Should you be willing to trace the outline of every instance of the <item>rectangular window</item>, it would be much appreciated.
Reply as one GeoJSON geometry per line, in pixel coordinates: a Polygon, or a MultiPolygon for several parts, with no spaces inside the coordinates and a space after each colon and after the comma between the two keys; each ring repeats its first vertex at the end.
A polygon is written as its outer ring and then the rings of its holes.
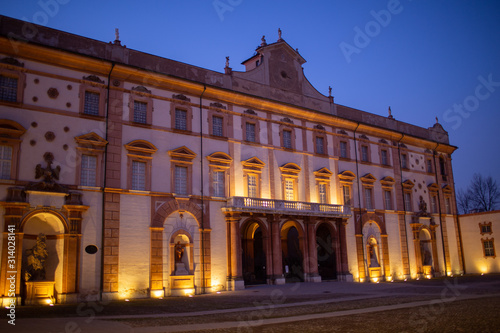
{"type": "Polygon", "coordinates": [[[367,162],[369,161],[368,152],[368,147],[364,145],[362,147],[361,145],[362,160],[363,162],[367,162]]]}
{"type": "Polygon", "coordinates": [[[97,157],[93,155],[82,155],[81,164],[81,170],[80,185],[85,186],[96,186],[96,173],[97,161],[97,157]]]}
{"type": "Polygon", "coordinates": [[[432,195],[431,198],[431,205],[432,213],[436,213],[438,212],[437,205],[437,197],[434,195],[432,195]]]}
{"type": "Polygon", "coordinates": [[[484,254],[484,256],[489,257],[494,257],[495,255],[493,240],[483,240],[484,254]]]}
{"type": "Polygon", "coordinates": [[[4,145],[0,145],[0,179],[10,179],[11,177],[12,154],[12,147],[10,146],[4,145]]]}
{"type": "Polygon", "coordinates": [[[17,102],[17,95],[18,79],[1,75],[0,76],[0,100],[4,101],[13,102],[17,102]]]}
{"type": "Polygon", "coordinates": [[[225,195],[225,172],[223,171],[215,171],[213,175],[213,182],[214,196],[219,197],[224,197],[225,195]]]}
{"type": "Polygon", "coordinates": [[[451,206],[450,199],[451,198],[447,197],[445,199],[445,204],[446,214],[451,214],[451,206]]]}
{"type": "Polygon", "coordinates": [[[348,158],[347,149],[347,142],[341,141],[340,144],[340,157],[344,158],[348,158]]]}
{"type": "Polygon", "coordinates": [[[285,148],[292,149],[292,132],[288,130],[284,130],[282,133],[283,137],[283,147],[285,148]]]}
{"type": "Polygon", "coordinates": [[[248,197],[257,197],[257,176],[255,175],[248,175],[248,197]]]}
{"type": "Polygon", "coordinates": [[[386,191],[388,190],[384,191],[384,195],[385,203],[386,210],[392,210],[392,204],[391,191],[386,191]]]}
{"type": "Polygon", "coordinates": [[[285,200],[290,201],[294,201],[295,197],[294,196],[294,183],[293,179],[286,179],[285,182],[285,200]]]}
{"type": "Polygon", "coordinates": [[[407,155],[405,154],[401,154],[401,166],[403,169],[407,169],[407,155]]]}
{"type": "Polygon", "coordinates": [[[324,147],[324,138],[322,137],[316,137],[316,153],[319,154],[325,154],[324,147]]]}
{"type": "Polygon", "coordinates": [[[134,101],[134,117],[133,121],[139,123],[146,124],[147,122],[147,103],[138,101],[134,101]]]}
{"type": "Polygon", "coordinates": [[[214,116],[212,118],[212,132],[214,136],[218,136],[222,137],[223,135],[223,119],[222,117],[214,116]]]}
{"type": "Polygon", "coordinates": [[[373,209],[372,196],[372,189],[370,188],[365,188],[365,192],[366,208],[369,209],[373,209]]]}
{"type": "Polygon", "coordinates": [[[175,129],[182,130],[187,130],[187,111],[178,109],[175,109],[175,129]]]}
{"type": "Polygon", "coordinates": [[[409,192],[405,192],[404,194],[405,208],[406,211],[412,211],[411,200],[411,194],[409,192]]]}
{"type": "Polygon", "coordinates": [[[327,203],[327,187],[325,183],[319,183],[318,187],[319,195],[319,202],[325,204],[327,203]]]}
{"type": "Polygon", "coordinates": [[[132,190],[145,190],[146,186],[146,163],[144,162],[136,161],[132,161],[132,190]]]}
{"type": "Polygon", "coordinates": [[[344,205],[351,205],[350,193],[350,189],[349,186],[345,185],[343,187],[343,191],[344,205]]]}
{"type": "Polygon", "coordinates": [[[188,169],[187,167],[179,166],[175,166],[175,172],[174,176],[175,180],[175,186],[174,193],[182,195],[186,195],[187,193],[187,173],[188,169]]]}
{"type": "Polygon", "coordinates": [[[382,165],[388,165],[388,155],[387,150],[382,150],[381,153],[381,161],[382,165]]]}
{"type": "Polygon", "coordinates": [[[256,125],[252,123],[248,123],[248,121],[245,126],[246,126],[246,141],[253,142],[255,142],[255,131],[256,125]]]}
{"type": "Polygon", "coordinates": [[[433,172],[432,161],[431,159],[427,159],[427,171],[428,173],[432,173],[433,172]]]}
{"type": "MultiPolygon", "coordinates": [[[[100,94],[95,92],[85,91],[84,102],[84,114],[99,116],[99,110],[100,94]]],[[[135,114],[135,108],[134,110],[134,116],[135,114]]]]}
{"type": "Polygon", "coordinates": [[[491,225],[485,225],[481,226],[481,232],[484,233],[491,233],[491,225]]]}

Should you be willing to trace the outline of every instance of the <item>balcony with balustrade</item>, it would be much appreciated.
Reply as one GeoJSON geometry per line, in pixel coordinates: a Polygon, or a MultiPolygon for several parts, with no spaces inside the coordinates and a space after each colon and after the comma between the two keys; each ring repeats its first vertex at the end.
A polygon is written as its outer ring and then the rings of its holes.
{"type": "Polygon", "coordinates": [[[235,212],[258,213],[281,214],[287,215],[310,216],[320,217],[341,218],[349,218],[351,215],[351,211],[349,206],[330,204],[281,200],[243,197],[232,197],[227,200],[226,207],[222,208],[224,212],[235,212]]]}

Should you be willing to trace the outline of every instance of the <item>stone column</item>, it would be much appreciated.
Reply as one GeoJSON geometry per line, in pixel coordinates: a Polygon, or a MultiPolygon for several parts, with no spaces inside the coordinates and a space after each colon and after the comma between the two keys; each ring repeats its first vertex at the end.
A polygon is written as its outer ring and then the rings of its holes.
{"type": "Polygon", "coordinates": [[[104,210],[104,242],[101,246],[104,252],[103,261],[103,295],[105,299],[112,299],[118,297],[119,243],[120,219],[120,193],[111,193],[112,189],[121,189],[121,175],[122,166],[120,162],[124,143],[122,135],[123,100],[124,94],[121,88],[123,88],[123,82],[112,78],[113,84],[108,97],[109,101],[107,131],[107,137],[108,143],[106,157],[105,183],[104,210]]]}
{"type": "Polygon", "coordinates": [[[63,205],[63,208],[67,211],[67,215],[69,223],[69,234],[64,234],[64,254],[63,277],[63,286],[61,295],[64,299],[61,301],[70,303],[77,301],[77,295],[79,288],[81,241],[82,235],[81,230],[81,226],[83,218],[82,215],[89,207],[81,204],[81,194],[77,193],[70,193],[66,200],[67,204],[63,205]]]}
{"type": "Polygon", "coordinates": [[[401,251],[403,270],[404,278],[408,279],[411,278],[408,251],[408,243],[405,225],[406,223],[405,218],[405,214],[403,213],[398,214],[399,231],[399,235],[401,243],[401,251]]]}
{"type": "Polygon", "coordinates": [[[308,271],[306,271],[306,281],[313,282],[321,282],[321,277],[319,276],[317,256],[316,236],[315,223],[314,219],[310,218],[311,219],[305,219],[308,236],[307,242],[308,248],[308,260],[309,264],[308,271]]]}
{"type": "Polygon", "coordinates": [[[356,239],[356,246],[357,256],[358,266],[359,282],[365,282],[366,280],[366,274],[364,258],[364,252],[363,235],[361,234],[357,234],[355,235],[356,239]]]}
{"type": "Polygon", "coordinates": [[[159,228],[151,227],[150,230],[151,251],[150,258],[150,289],[152,294],[164,296],[163,275],[163,232],[164,228],[159,228]],[[162,291],[156,294],[155,291],[162,291]]]}
{"type": "Polygon", "coordinates": [[[271,231],[271,242],[273,259],[272,276],[272,280],[274,284],[285,284],[285,279],[283,274],[282,259],[282,253],[280,229],[280,219],[279,215],[268,215],[267,218],[271,231]]]}
{"type": "MultiPolygon", "coordinates": [[[[16,298],[16,306],[21,304],[21,277],[23,240],[24,234],[19,231],[22,216],[30,204],[23,202],[12,202],[9,201],[0,203],[5,209],[4,220],[3,239],[1,253],[0,280],[0,294],[4,299],[2,305],[7,305],[11,298],[16,298]]],[[[20,194],[19,188],[8,188],[8,200],[14,199],[14,194],[20,194]]],[[[20,196],[18,200],[23,200],[20,196]]]]}
{"type": "Polygon", "coordinates": [[[347,219],[338,219],[336,223],[337,231],[337,239],[339,243],[340,255],[338,256],[340,259],[340,263],[336,266],[340,268],[338,274],[338,279],[342,281],[352,282],[353,280],[352,274],[349,273],[348,263],[347,248],[346,235],[347,219]]]}
{"type": "MultiPolygon", "coordinates": [[[[201,262],[204,271],[201,278],[203,279],[202,284],[203,292],[207,292],[206,288],[211,288],[211,229],[200,229],[200,234],[202,241],[203,246],[202,250],[203,252],[201,262]]],[[[240,266],[239,273],[238,277],[242,277],[241,265],[241,259],[239,265],[240,266]]],[[[235,231],[239,236],[239,227],[235,231]]],[[[233,224],[240,226],[238,222],[233,224]]]]}
{"type": "Polygon", "coordinates": [[[386,234],[381,234],[381,246],[383,262],[384,268],[383,266],[384,271],[385,279],[388,280],[388,277],[391,277],[390,261],[389,257],[388,240],[388,235],[386,234]]]}
{"type": "Polygon", "coordinates": [[[77,301],[76,295],[70,295],[78,292],[78,286],[79,266],[81,235],[79,234],[64,234],[64,238],[63,275],[62,289],[61,296],[64,298],[63,303],[77,301]]]}
{"type": "Polygon", "coordinates": [[[431,244],[432,250],[433,264],[434,276],[438,277],[441,276],[439,266],[438,255],[436,237],[436,229],[437,225],[433,224],[430,225],[431,233],[431,244]]]}
{"type": "Polygon", "coordinates": [[[228,290],[235,290],[244,289],[244,282],[242,278],[241,247],[241,237],[239,227],[240,216],[239,213],[228,213],[226,216],[227,242],[228,266],[227,278],[228,286],[228,290]]]}
{"type": "Polygon", "coordinates": [[[419,275],[423,274],[422,262],[421,255],[420,242],[419,235],[419,231],[422,224],[418,223],[411,223],[410,225],[412,229],[413,235],[413,239],[415,254],[416,265],[417,271],[417,275],[419,275]]]}

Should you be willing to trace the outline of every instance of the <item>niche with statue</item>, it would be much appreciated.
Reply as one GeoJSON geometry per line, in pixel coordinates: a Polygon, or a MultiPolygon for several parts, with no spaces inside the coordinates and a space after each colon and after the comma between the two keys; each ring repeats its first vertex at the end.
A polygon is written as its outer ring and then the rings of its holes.
{"type": "Polygon", "coordinates": [[[41,233],[37,236],[35,245],[25,250],[25,259],[23,263],[23,280],[25,281],[26,289],[26,295],[25,304],[29,305],[46,303],[47,304],[51,304],[55,303],[55,281],[47,281],[47,260],[49,256],[49,253],[47,249],[47,238],[45,234],[41,233]]]}
{"type": "Polygon", "coordinates": [[[193,243],[190,236],[185,232],[178,232],[172,236],[170,244],[171,260],[171,291],[172,295],[181,295],[187,292],[185,291],[194,289],[194,264],[193,266],[194,250],[193,243]]]}

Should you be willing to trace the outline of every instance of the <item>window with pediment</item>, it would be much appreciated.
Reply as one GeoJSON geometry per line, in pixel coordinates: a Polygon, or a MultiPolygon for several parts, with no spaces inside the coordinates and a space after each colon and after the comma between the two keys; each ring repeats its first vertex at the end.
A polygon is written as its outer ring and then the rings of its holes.
{"type": "Polygon", "coordinates": [[[171,192],[179,196],[187,196],[192,194],[193,182],[193,173],[192,168],[194,159],[197,155],[191,150],[185,146],[183,146],[176,149],[170,150],[168,153],[170,157],[171,161],[171,192]]]}
{"type": "Polygon", "coordinates": [[[132,190],[143,191],[151,191],[151,174],[153,154],[157,151],[157,148],[151,143],[145,140],[135,140],[125,145],[128,161],[127,160],[128,175],[127,180],[128,188],[132,190]]]}
{"type": "Polygon", "coordinates": [[[354,202],[352,198],[352,190],[353,182],[356,177],[354,173],[350,171],[346,170],[341,173],[338,174],[340,186],[341,186],[343,199],[343,204],[347,206],[353,206],[354,202]]]}
{"type": "Polygon", "coordinates": [[[80,96],[80,113],[85,115],[92,116],[104,117],[105,113],[106,87],[105,82],[98,77],[94,75],[84,76],[80,85],[79,98],[80,96]]]}
{"type": "Polygon", "coordinates": [[[129,116],[129,120],[135,124],[150,125],[152,124],[153,100],[151,96],[151,91],[143,86],[132,87],[130,94],[129,108],[130,110],[129,116]]]}
{"type": "Polygon", "coordinates": [[[23,96],[26,77],[25,72],[24,65],[15,59],[10,57],[7,57],[0,59],[0,103],[14,104],[19,104],[23,102],[23,96]]]}
{"type": "Polygon", "coordinates": [[[330,187],[331,177],[333,174],[328,168],[324,167],[314,172],[315,177],[318,201],[319,203],[328,204],[330,203],[330,187]]]}
{"type": "Polygon", "coordinates": [[[223,152],[217,152],[207,156],[209,162],[210,176],[210,195],[216,197],[227,197],[229,192],[228,185],[229,173],[229,169],[233,159],[227,154],[223,152]]]}
{"type": "Polygon", "coordinates": [[[288,163],[280,167],[282,182],[283,195],[282,196],[284,200],[291,201],[298,201],[299,196],[298,189],[298,179],[301,169],[297,164],[293,163],[288,163]]]}
{"type": "Polygon", "coordinates": [[[374,187],[374,186],[376,179],[372,174],[367,174],[361,178],[363,190],[363,195],[365,206],[366,209],[371,210],[375,209],[374,187]]]}
{"type": "Polygon", "coordinates": [[[246,160],[242,161],[243,169],[243,173],[244,181],[243,179],[244,187],[244,195],[248,197],[257,198],[261,198],[261,179],[262,171],[265,165],[258,157],[253,157],[246,160]]]}
{"type": "Polygon", "coordinates": [[[402,183],[403,189],[404,209],[406,211],[413,211],[412,196],[412,190],[414,186],[414,184],[411,180],[407,180],[402,183]]]}
{"type": "Polygon", "coordinates": [[[99,187],[102,183],[102,164],[104,151],[107,141],[92,131],[91,133],[81,135],[74,138],[77,145],[76,149],[77,153],[77,161],[76,178],[76,185],[88,187],[99,187]]]}
{"type": "Polygon", "coordinates": [[[22,141],[21,138],[26,131],[25,127],[14,121],[6,119],[0,119],[0,180],[13,180],[17,179],[19,170],[18,161],[19,161],[20,145],[22,141]]]}
{"type": "Polygon", "coordinates": [[[383,196],[384,202],[384,206],[385,210],[394,210],[393,197],[393,187],[395,183],[395,179],[389,176],[387,176],[380,180],[381,185],[384,197],[383,196]]]}

